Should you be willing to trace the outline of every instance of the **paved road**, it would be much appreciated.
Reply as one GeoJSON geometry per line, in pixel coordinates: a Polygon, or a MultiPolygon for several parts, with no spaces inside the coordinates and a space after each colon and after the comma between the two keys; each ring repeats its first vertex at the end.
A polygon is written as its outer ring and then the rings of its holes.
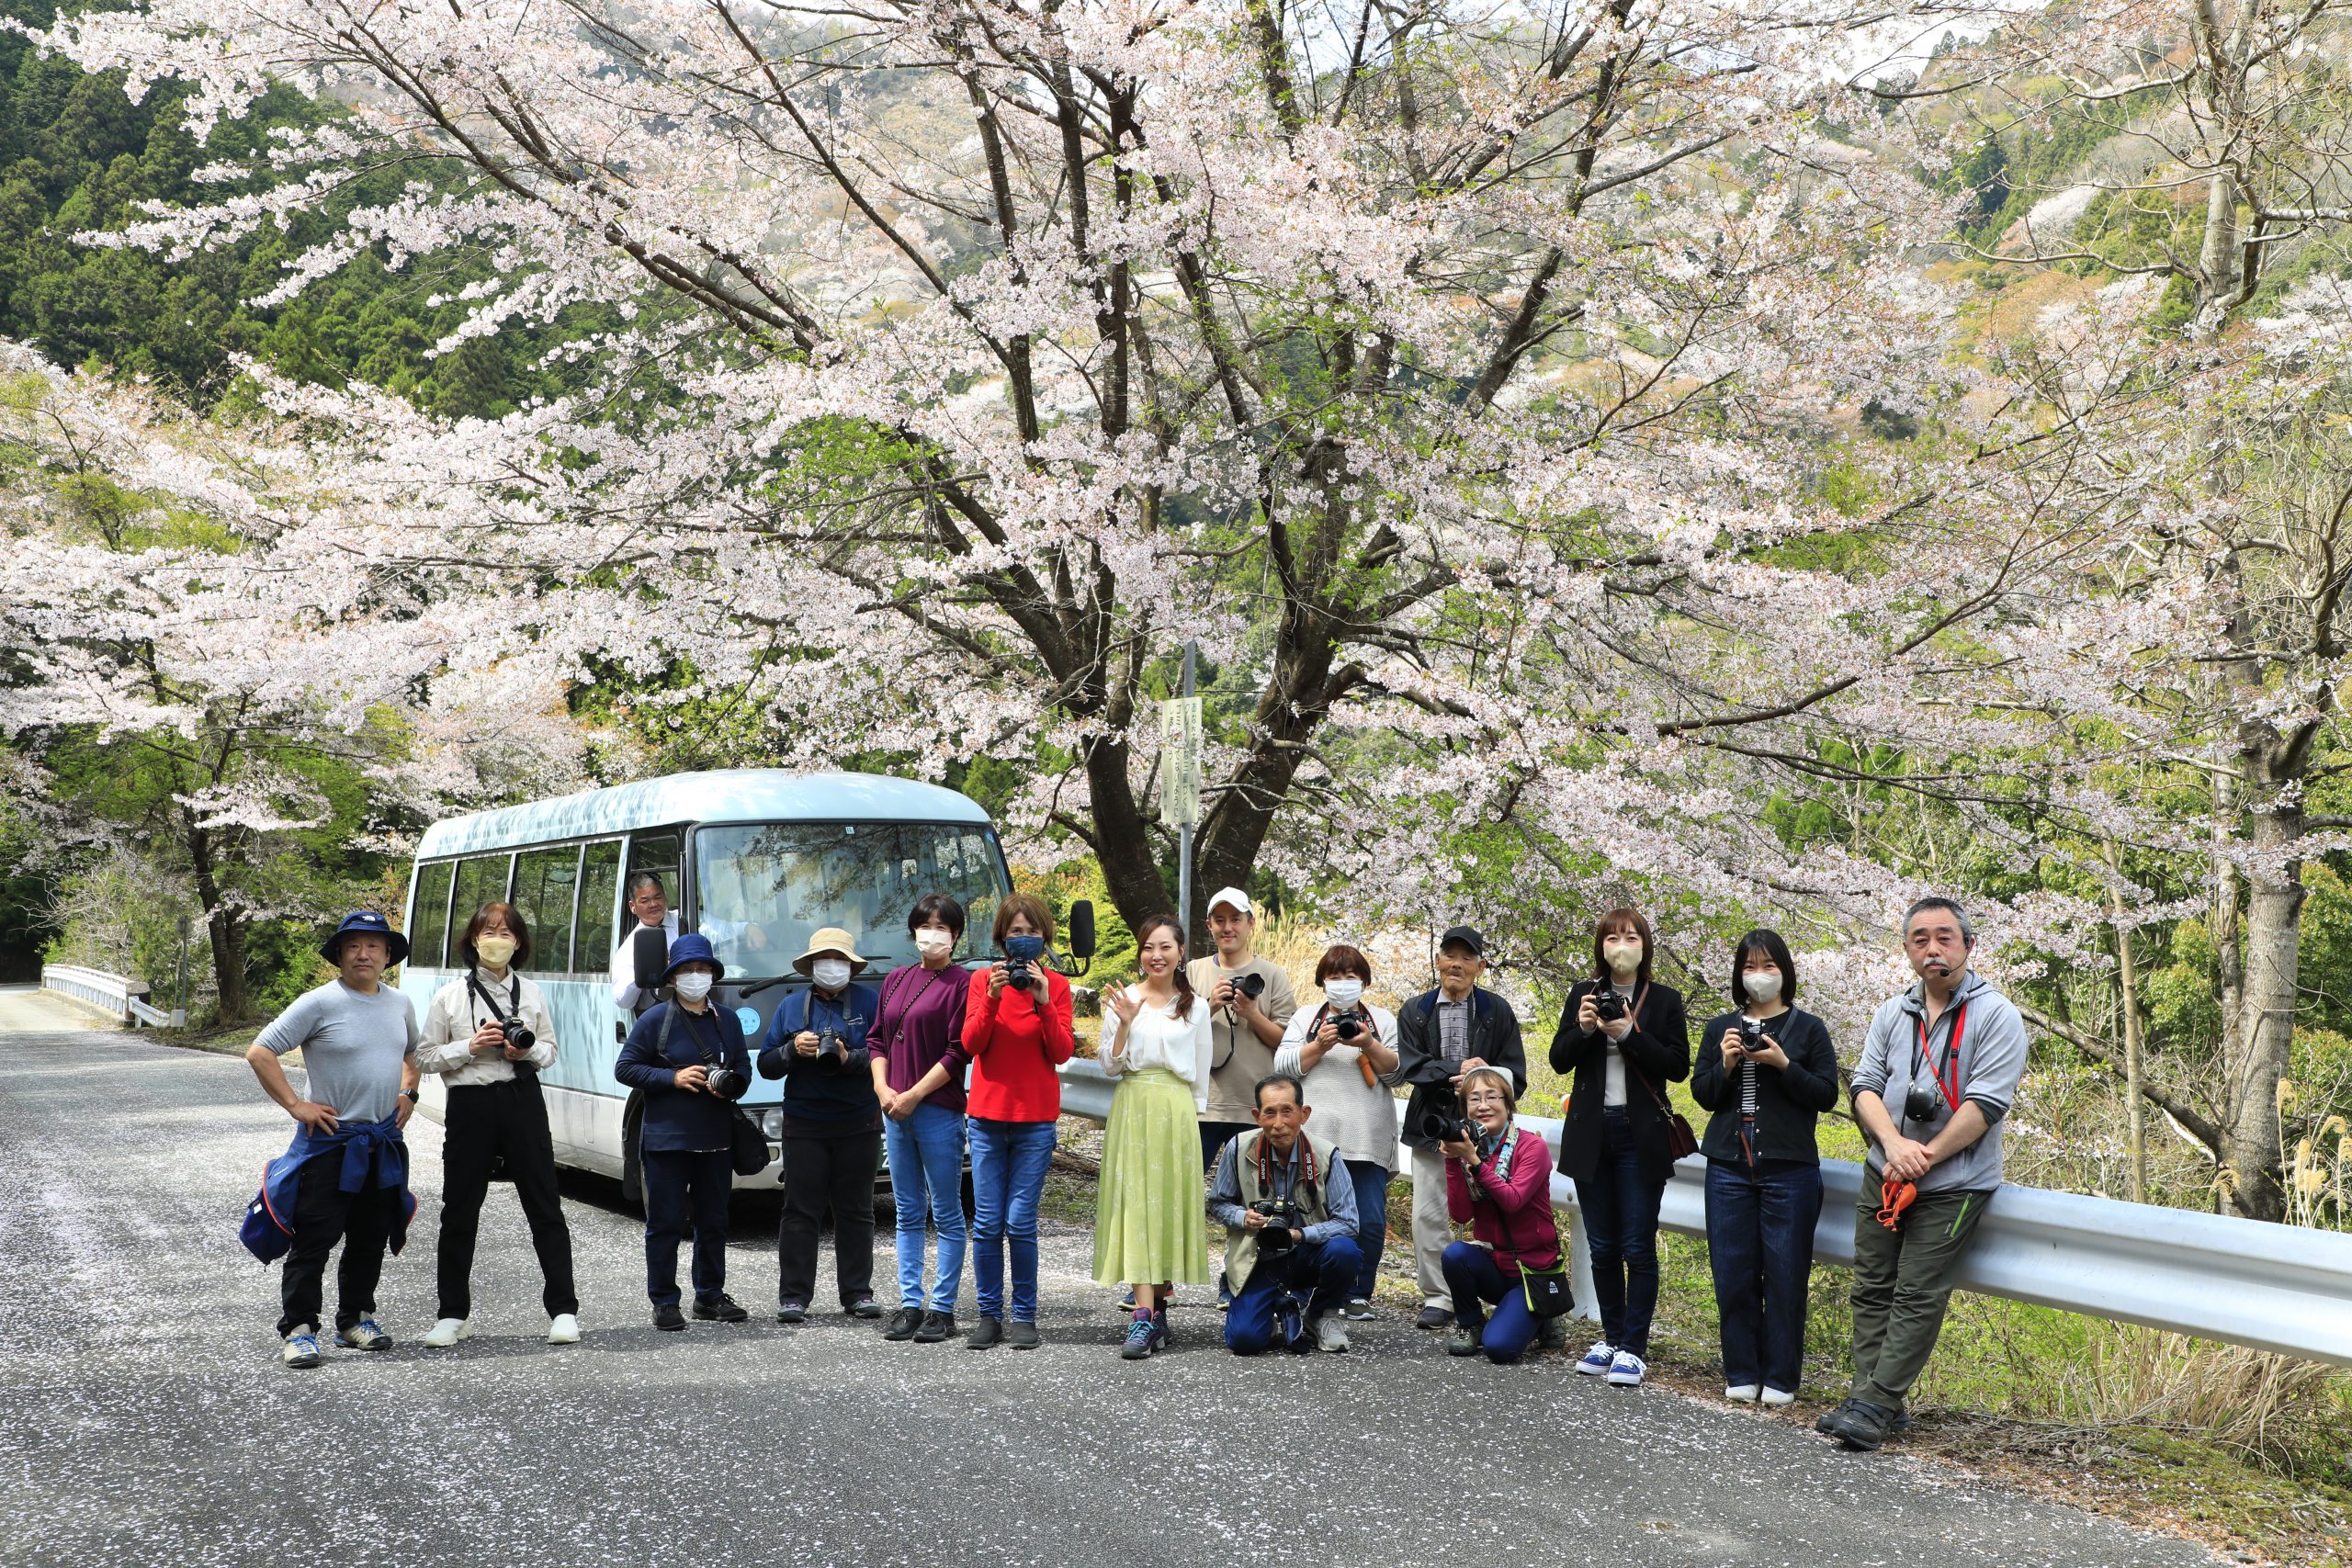
{"type": "Polygon", "coordinates": [[[0,1033],[21,1032],[72,1032],[107,1029],[106,1016],[99,1009],[31,984],[0,985],[0,1033]]]}
{"type": "MultiPolygon", "coordinates": [[[[275,1282],[235,1243],[239,1209],[289,1124],[260,1100],[241,1061],[98,1033],[0,1033],[0,1562],[49,1565],[507,1564],[1152,1564],[1239,1560],[1275,1564],[2188,1564],[2211,1561],[2193,1547],[1972,1484],[1895,1456],[1848,1457],[1790,1427],[1653,1389],[1631,1394],[1572,1376],[1557,1359],[1510,1370],[1454,1361],[1397,1318],[1359,1327],[1354,1353],[1243,1364],[1209,1347],[1214,1311],[1179,1308],[1180,1350],[1146,1365],[1116,1360],[1117,1314],[1085,1278],[1086,1236],[1065,1228],[1047,1238],[1046,1348],[1032,1353],[891,1344],[841,1317],[656,1334],[643,1307],[638,1227],[625,1213],[584,1199],[571,1202],[588,1333],[576,1348],[546,1348],[525,1232],[510,1194],[493,1195],[478,1264],[479,1337],[452,1351],[424,1352],[440,1133],[414,1125],[421,1233],[388,1272],[381,1314],[404,1345],[298,1374],[277,1365],[275,1282]]],[[[747,1304],[773,1299],[773,1234],[737,1241],[731,1284],[747,1304]]]]}

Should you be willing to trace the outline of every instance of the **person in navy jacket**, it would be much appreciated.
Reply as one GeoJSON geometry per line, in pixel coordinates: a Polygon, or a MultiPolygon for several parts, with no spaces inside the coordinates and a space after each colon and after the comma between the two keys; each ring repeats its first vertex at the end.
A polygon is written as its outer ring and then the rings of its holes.
{"type": "Polygon", "coordinates": [[[867,965],[846,930],[824,927],[792,966],[812,983],[786,996],[775,1010],[757,1064],[762,1076],[786,1079],[783,1100],[784,1205],[778,1229],[778,1322],[803,1322],[814,1291],[821,1225],[829,1205],[833,1214],[837,1286],[842,1311],[856,1318],[879,1318],[882,1310],[873,1297],[874,1190],[881,1150],[881,1114],[866,1038],[880,1010],[876,987],[852,982],[867,965]]]}
{"type": "Polygon", "coordinates": [[[695,1318],[741,1323],[748,1314],[724,1290],[729,1204],[732,1185],[733,1107],[749,1088],[751,1066],[744,1030],[734,1013],[710,1005],[711,991],[724,974],[707,938],[690,931],[671,945],[662,984],[671,996],[639,1018],[614,1067],[616,1080],[644,1096],[639,1145],[645,1203],[648,1292],[657,1329],[684,1330],[675,1257],[691,1218],[695,1318]]]}

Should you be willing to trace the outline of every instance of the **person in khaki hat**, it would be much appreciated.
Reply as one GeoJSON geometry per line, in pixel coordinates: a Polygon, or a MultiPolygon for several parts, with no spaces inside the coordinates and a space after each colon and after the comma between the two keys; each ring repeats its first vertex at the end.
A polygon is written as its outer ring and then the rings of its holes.
{"type": "Polygon", "coordinates": [[[866,964],[849,932],[840,928],[819,929],[792,967],[811,983],[786,992],[772,1017],[757,1063],[762,1076],[783,1078],[783,1174],[785,1201],[778,1231],[778,1322],[803,1322],[814,1293],[821,1224],[829,1203],[833,1212],[837,1284],[842,1309],[852,1317],[878,1318],[882,1310],[873,1298],[874,1188],[881,1149],[881,1116],[866,1037],[879,1012],[879,997],[873,987],[852,983],[866,964]]]}

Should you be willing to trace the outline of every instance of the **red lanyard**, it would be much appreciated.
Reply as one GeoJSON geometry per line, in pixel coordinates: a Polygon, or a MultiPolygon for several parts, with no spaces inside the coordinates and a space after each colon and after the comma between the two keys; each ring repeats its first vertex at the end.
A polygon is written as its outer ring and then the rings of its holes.
{"type": "Polygon", "coordinates": [[[1924,1018],[1914,1019],[1917,1032],[1918,1059],[1929,1067],[1931,1076],[1955,1115],[1960,1105],[1960,1051],[1965,1021],[1965,1006],[1963,1002],[1954,1015],[1942,1066],[1939,1067],[1928,1054],[1928,1029],[1924,1018]]]}

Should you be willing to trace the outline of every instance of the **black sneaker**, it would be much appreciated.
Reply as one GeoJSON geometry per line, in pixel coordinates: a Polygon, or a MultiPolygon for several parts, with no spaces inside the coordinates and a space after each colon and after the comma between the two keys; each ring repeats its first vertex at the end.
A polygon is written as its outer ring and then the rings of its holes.
{"type": "Polygon", "coordinates": [[[655,1305],[652,1310],[653,1325],[660,1331],[684,1331],[687,1325],[684,1317],[677,1304],[673,1303],[655,1305]]]}
{"type": "Polygon", "coordinates": [[[1881,1448],[1888,1437],[1893,1414],[1875,1404],[1861,1400],[1849,1400],[1847,1404],[1824,1418],[1822,1428],[1849,1449],[1860,1451],[1872,1451],[1881,1448]]]}
{"type": "Polygon", "coordinates": [[[805,1321],[807,1313],[805,1304],[797,1302],[787,1301],[780,1303],[775,1318],[780,1324],[797,1325],[805,1321]]]}
{"type": "Polygon", "coordinates": [[[1887,1424],[1887,1434],[1890,1438],[1906,1436],[1913,1428],[1913,1419],[1907,1406],[1896,1410],[1887,1424]]]}
{"type": "Polygon", "coordinates": [[[693,1315],[700,1320],[736,1323],[747,1321],[748,1312],[727,1294],[722,1292],[712,1298],[696,1297],[693,1309],[693,1315]]]}
{"type": "Polygon", "coordinates": [[[843,1311],[850,1317],[861,1319],[877,1319],[883,1316],[883,1310],[869,1293],[854,1297],[843,1303],[843,1311]]]}
{"type": "Polygon", "coordinates": [[[1418,1329],[1433,1331],[1452,1327],[1455,1322],[1455,1316],[1450,1310],[1425,1305],[1416,1315],[1415,1325],[1418,1329]]]}
{"type": "Polygon", "coordinates": [[[903,1306],[892,1314],[883,1335],[886,1340],[902,1342],[912,1339],[916,1336],[924,1314],[920,1308],[903,1306]]]}
{"type": "Polygon", "coordinates": [[[922,1314],[919,1326],[912,1337],[915,1343],[941,1343],[953,1337],[956,1331],[955,1320],[952,1314],[927,1310],[922,1314]]]}
{"type": "Polygon", "coordinates": [[[1830,1436],[1837,1436],[1837,1424],[1855,1402],[1849,1397],[1834,1409],[1826,1412],[1817,1418],[1815,1427],[1815,1432],[1830,1436]]]}
{"type": "Polygon", "coordinates": [[[967,1336],[967,1348],[978,1350],[989,1348],[1001,1342],[1003,1337],[1001,1322],[996,1317],[983,1315],[978,1318],[967,1336]]]}
{"type": "Polygon", "coordinates": [[[1014,1320],[1007,1326],[1004,1342],[1014,1349],[1030,1349],[1037,1348],[1042,1343],[1035,1323],[1014,1320]]]}

